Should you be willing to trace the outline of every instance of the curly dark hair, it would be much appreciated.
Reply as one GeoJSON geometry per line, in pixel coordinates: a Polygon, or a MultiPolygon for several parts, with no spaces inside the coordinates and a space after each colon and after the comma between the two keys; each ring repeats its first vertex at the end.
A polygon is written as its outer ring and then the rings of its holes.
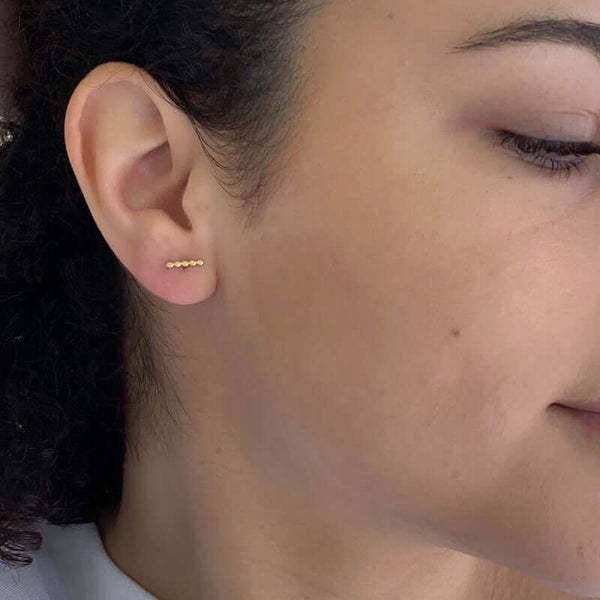
{"type": "Polygon", "coordinates": [[[197,127],[198,136],[220,176],[221,185],[236,199],[249,227],[256,224],[281,166],[279,159],[284,142],[290,139],[293,119],[305,78],[298,59],[306,38],[308,17],[328,2],[322,0],[16,0],[19,65],[12,84],[11,102],[17,116],[11,125],[14,140],[0,148],[0,424],[0,559],[12,567],[31,565],[33,558],[19,553],[37,551],[44,540],[34,526],[40,520],[59,526],[97,521],[100,514],[117,509],[121,501],[124,453],[136,451],[134,431],[154,428],[159,436],[159,414],[170,416],[177,402],[167,370],[160,367],[160,359],[169,352],[168,338],[158,329],[157,306],[116,258],[96,226],[69,163],[64,140],[64,122],[69,99],[80,81],[95,67],[110,61],[129,62],[147,71],[197,127]]]}

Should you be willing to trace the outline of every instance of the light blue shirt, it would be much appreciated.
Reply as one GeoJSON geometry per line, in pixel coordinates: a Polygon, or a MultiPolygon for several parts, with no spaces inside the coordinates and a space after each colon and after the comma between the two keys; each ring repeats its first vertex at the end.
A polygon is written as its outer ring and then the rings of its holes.
{"type": "Polygon", "coordinates": [[[0,600],[158,600],[117,567],[106,552],[96,524],[90,523],[77,525],[57,526],[41,521],[35,527],[44,538],[40,550],[28,553],[33,559],[33,563],[26,567],[9,567],[0,561],[0,600]]]}

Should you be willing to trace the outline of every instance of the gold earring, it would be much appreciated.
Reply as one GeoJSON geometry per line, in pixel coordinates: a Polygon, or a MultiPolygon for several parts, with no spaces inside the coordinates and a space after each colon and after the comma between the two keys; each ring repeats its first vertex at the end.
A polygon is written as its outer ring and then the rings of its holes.
{"type": "Polygon", "coordinates": [[[203,266],[205,262],[201,259],[200,259],[196,261],[193,260],[189,261],[184,261],[170,262],[166,264],[167,268],[175,268],[193,266],[203,266]]]}

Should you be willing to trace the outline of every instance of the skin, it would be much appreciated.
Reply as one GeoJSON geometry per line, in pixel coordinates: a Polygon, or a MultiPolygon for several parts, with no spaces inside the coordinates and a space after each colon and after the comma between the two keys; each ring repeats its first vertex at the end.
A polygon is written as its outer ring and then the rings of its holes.
{"type": "MultiPolygon", "coordinates": [[[[165,446],[145,440],[147,451],[125,464],[123,503],[118,514],[105,516],[99,524],[104,545],[116,566],[161,600],[263,599],[458,600],[600,597],[600,444],[549,406],[563,399],[600,397],[600,295],[598,245],[600,238],[600,160],[591,156],[589,173],[559,182],[484,135],[502,126],[527,136],[540,133],[576,139],[598,127],[600,74],[597,61],[584,50],[558,45],[530,45],[451,55],[447,48],[479,30],[525,14],[522,0],[335,0],[312,20],[303,67],[309,77],[288,154],[289,166],[258,230],[243,231],[234,205],[217,182],[187,117],[152,90],[152,79],[135,68],[113,63],[92,71],[73,94],[64,126],[69,159],[98,227],[121,262],[166,309],[165,323],[181,355],[171,363],[187,414],[165,446]],[[165,269],[166,261],[204,258],[203,268],[165,269]]],[[[529,1],[526,14],[600,20],[598,0],[529,1]]]]}

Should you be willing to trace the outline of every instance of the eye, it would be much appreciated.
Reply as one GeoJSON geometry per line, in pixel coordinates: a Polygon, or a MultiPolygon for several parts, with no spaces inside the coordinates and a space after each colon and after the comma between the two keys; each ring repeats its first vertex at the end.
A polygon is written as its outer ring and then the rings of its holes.
{"type": "Polygon", "coordinates": [[[594,154],[600,154],[600,146],[587,142],[567,142],[547,140],[520,135],[504,130],[496,132],[501,146],[515,153],[523,160],[532,164],[553,176],[564,176],[566,181],[575,170],[578,174],[586,173],[588,166],[585,158],[594,154]]]}

